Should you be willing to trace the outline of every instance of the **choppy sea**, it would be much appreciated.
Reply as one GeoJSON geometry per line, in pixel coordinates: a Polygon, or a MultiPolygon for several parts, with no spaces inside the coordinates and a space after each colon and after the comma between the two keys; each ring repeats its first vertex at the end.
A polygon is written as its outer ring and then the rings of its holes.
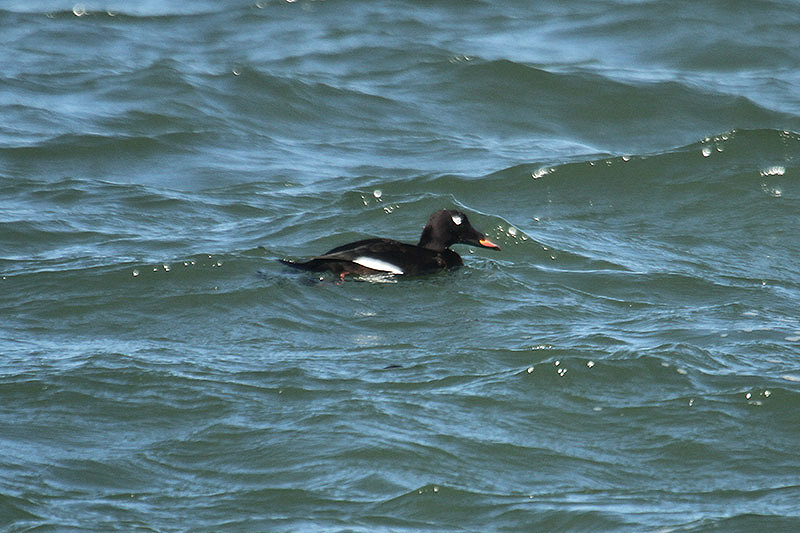
{"type": "Polygon", "coordinates": [[[670,532],[800,531],[800,10],[794,1],[691,1],[603,0],[526,2],[377,0],[64,2],[0,2],[0,506],[1,531],[647,531],[670,532]],[[503,251],[456,246],[467,265],[454,271],[411,279],[347,280],[290,271],[276,260],[312,256],[345,242],[376,235],[415,243],[428,214],[440,208],[461,208],[503,251]]]}

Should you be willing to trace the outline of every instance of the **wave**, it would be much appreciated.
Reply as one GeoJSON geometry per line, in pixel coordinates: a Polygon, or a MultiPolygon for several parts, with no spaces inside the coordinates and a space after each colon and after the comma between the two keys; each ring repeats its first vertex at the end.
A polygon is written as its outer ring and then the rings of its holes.
{"type": "Polygon", "coordinates": [[[40,2],[35,1],[5,6],[0,10],[0,17],[38,18],[43,15],[50,19],[68,19],[73,20],[84,17],[105,19],[114,21],[147,20],[167,20],[195,16],[195,17],[211,15],[219,12],[218,6],[199,2],[189,5],[167,2],[147,2],[140,6],[135,6],[125,3],[110,2],[101,7],[91,2],[64,3],[40,2]],[[71,7],[61,7],[70,3],[71,7]]]}
{"type": "Polygon", "coordinates": [[[797,116],[765,108],[743,96],[718,92],[690,81],[635,81],[610,78],[591,71],[552,72],[507,60],[480,61],[474,60],[460,65],[455,72],[455,77],[441,79],[438,86],[447,99],[469,108],[469,113],[461,113],[470,119],[473,129],[484,131],[492,130],[517,136],[524,130],[549,138],[567,138],[592,147],[598,152],[621,153],[657,150],[672,145],[691,142],[698,132],[718,132],[727,130],[768,128],[780,123],[793,130],[800,129],[797,116]]]}

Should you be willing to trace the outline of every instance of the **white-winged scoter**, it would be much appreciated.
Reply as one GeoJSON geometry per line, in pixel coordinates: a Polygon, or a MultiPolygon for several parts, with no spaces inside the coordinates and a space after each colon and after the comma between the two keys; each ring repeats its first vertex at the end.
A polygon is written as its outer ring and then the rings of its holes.
{"type": "Polygon", "coordinates": [[[413,245],[386,238],[374,238],[357,241],[334,248],[324,254],[303,262],[280,260],[285,264],[299,269],[311,271],[329,271],[337,274],[342,278],[348,274],[357,275],[391,274],[396,275],[418,275],[463,265],[462,258],[448,247],[459,243],[499,250],[499,246],[489,240],[472,226],[464,213],[454,210],[441,210],[432,214],[423,230],[418,245],[413,245]]]}

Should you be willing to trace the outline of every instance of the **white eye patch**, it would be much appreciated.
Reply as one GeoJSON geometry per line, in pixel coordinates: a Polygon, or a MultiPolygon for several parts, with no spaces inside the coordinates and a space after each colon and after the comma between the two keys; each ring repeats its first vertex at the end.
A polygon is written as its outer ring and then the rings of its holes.
{"type": "Polygon", "coordinates": [[[354,259],[352,262],[374,270],[400,275],[404,274],[403,270],[400,267],[379,259],[363,256],[361,256],[354,259]]]}
{"type": "Polygon", "coordinates": [[[461,216],[457,214],[451,216],[452,220],[456,225],[461,225],[463,221],[463,220],[462,216],[461,216]]]}

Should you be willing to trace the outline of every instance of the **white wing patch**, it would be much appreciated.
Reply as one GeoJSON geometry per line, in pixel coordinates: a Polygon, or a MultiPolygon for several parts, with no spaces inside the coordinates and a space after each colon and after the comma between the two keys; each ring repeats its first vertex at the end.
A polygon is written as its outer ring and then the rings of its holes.
{"type": "Polygon", "coordinates": [[[456,214],[457,215],[452,215],[452,221],[457,225],[461,225],[463,221],[463,219],[460,215],[456,214]]]}
{"type": "Polygon", "coordinates": [[[382,260],[370,257],[361,256],[354,259],[352,262],[373,270],[391,273],[400,275],[404,274],[403,270],[397,266],[382,260]]]}

